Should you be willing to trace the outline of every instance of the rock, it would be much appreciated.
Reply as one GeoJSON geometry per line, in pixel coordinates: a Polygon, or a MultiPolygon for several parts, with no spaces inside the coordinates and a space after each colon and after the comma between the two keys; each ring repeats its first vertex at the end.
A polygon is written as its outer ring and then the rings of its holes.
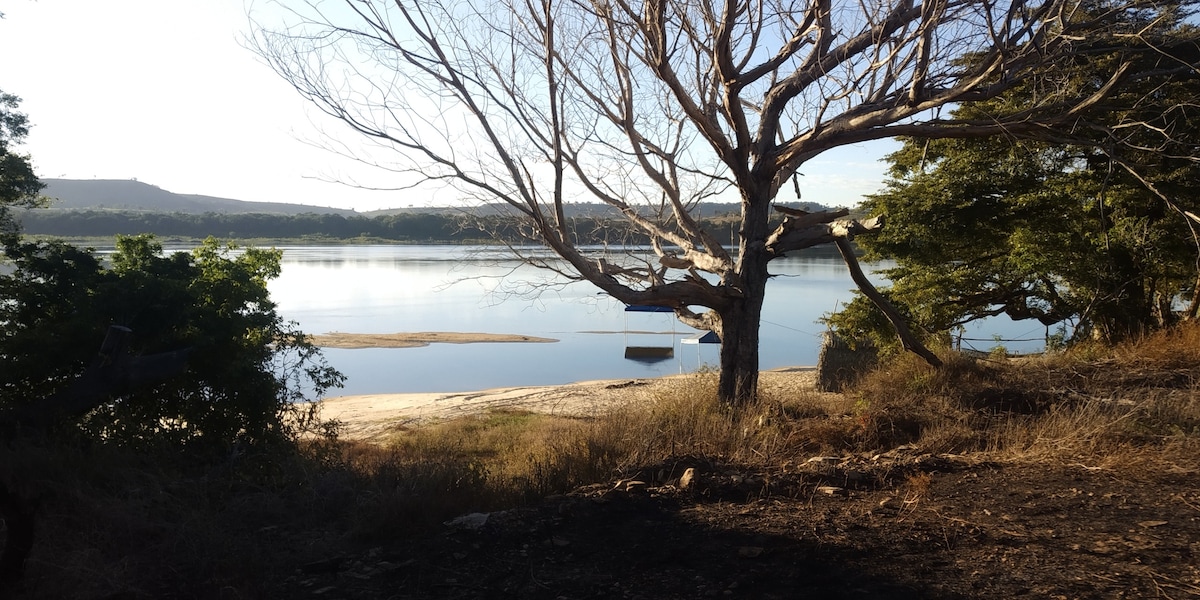
{"type": "Polygon", "coordinates": [[[762,555],[764,551],[763,547],[747,546],[738,547],[738,556],[745,558],[756,558],[762,555]]]}
{"type": "Polygon", "coordinates": [[[647,483],[642,481],[630,481],[625,488],[629,492],[641,492],[647,490],[647,483]]]}
{"type": "Polygon", "coordinates": [[[835,466],[842,461],[840,457],[830,456],[818,456],[807,459],[806,463],[811,464],[817,464],[821,466],[835,466]]]}
{"type": "Polygon", "coordinates": [[[820,486],[816,488],[818,492],[824,493],[828,495],[846,495],[846,490],[843,488],[835,486],[820,486]]]}
{"type": "Polygon", "coordinates": [[[452,528],[464,530],[477,530],[483,527],[487,522],[489,518],[489,513],[471,513],[454,518],[445,522],[445,525],[452,528]]]}
{"type": "Polygon", "coordinates": [[[817,374],[817,389],[826,392],[839,392],[854,382],[878,363],[878,350],[867,341],[858,341],[853,345],[833,332],[827,330],[823,335],[818,361],[817,374]]]}
{"type": "Polygon", "coordinates": [[[680,478],[678,485],[679,489],[685,490],[690,489],[694,482],[696,474],[695,469],[689,467],[684,472],[680,478]]]}
{"type": "Polygon", "coordinates": [[[337,573],[342,569],[342,565],[344,561],[344,557],[334,557],[332,558],[324,559],[311,562],[305,564],[300,567],[301,572],[308,574],[324,574],[337,573]]]}
{"type": "Polygon", "coordinates": [[[613,489],[617,491],[622,491],[632,493],[642,492],[646,490],[647,486],[646,482],[638,480],[618,480],[613,489]]]}

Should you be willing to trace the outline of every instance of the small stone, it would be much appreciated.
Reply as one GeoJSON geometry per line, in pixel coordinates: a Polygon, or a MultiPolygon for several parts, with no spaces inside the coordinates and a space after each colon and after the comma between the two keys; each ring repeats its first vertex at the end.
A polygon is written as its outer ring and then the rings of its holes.
{"type": "Polygon", "coordinates": [[[647,485],[644,481],[628,479],[619,479],[612,488],[613,491],[619,491],[629,492],[637,490],[644,489],[647,485]]]}
{"type": "Polygon", "coordinates": [[[1138,523],[1139,526],[1147,528],[1151,528],[1163,526],[1168,524],[1168,521],[1149,520],[1151,521],[1142,521],[1138,523]]]}
{"type": "Polygon", "coordinates": [[[692,487],[695,477],[695,468],[687,468],[680,478],[678,486],[681,489],[686,490],[692,487]]]}
{"type": "Polygon", "coordinates": [[[489,518],[489,513],[470,513],[455,518],[444,523],[447,527],[466,530],[477,530],[483,527],[487,522],[489,518]]]}
{"type": "Polygon", "coordinates": [[[303,573],[311,574],[337,573],[342,569],[343,558],[337,557],[328,559],[314,561],[301,566],[300,569],[303,573]]]}
{"type": "Polygon", "coordinates": [[[751,546],[743,546],[738,548],[738,556],[745,558],[756,558],[762,555],[765,550],[761,547],[751,546]]]}
{"type": "Polygon", "coordinates": [[[815,489],[820,492],[824,493],[828,495],[845,495],[845,489],[840,487],[834,486],[820,486],[815,489]]]}

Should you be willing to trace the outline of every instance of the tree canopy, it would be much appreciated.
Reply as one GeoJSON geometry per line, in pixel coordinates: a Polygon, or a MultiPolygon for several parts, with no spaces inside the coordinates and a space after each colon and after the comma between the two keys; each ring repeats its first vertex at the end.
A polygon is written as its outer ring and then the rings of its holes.
{"type": "Polygon", "coordinates": [[[845,213],[793,214],[780,226],[770,224],[771,206],[807,161],[834,147],[900,136],[928,138],[979,138],[1003,133],[1044,138],[1070,127],[1081,112],[1098,105],[1132,82],[1161,82],[1193,73],[1196,60],[1153,33],[1173,26],[1190,1],[1166,3],[1054,0],[983,3],[967,0],[868,3],[651,0],[496,2],[350,0],[293,4],[285,22],[259,25],[252,44],[277,72],[321,110],[394,155],[356,155],[393,173],[398,187],[450,184],[466,198],[505,202],[524,222],[524,232],[566,261],[565,275],[588,281],[626,304],[668,306],[687,324],[717,332],[721,339],[719,395],[729,403],[747,402],[757,395],[759,324],[771,260],[793,250],[847,239],[877,226],[845,219],[845,213]],[[581,195],[611,205],[650,238],[656,261],[615,251],[598,254],[571,239],[562,204],[581,195]],[[738,198],[740,210],[735,248],[698,222],[692,209],[698,201],[723,194],[738,198]],[[1020,87],[1030,99],[1020,111],[947,112],[1001,96],[1020,87]],[[1086,86],[1060,76],[1065,66],[1101,64],[1086,86]]]}
{"type": "MultiPolygon", "coordinates": [[[[887,214],[888,228],[861,242],[869,259],[892,259],[898,264],[886,273],[894,283],[888,294],[928,332],[946,332],[966,322],[1000,314],[1070,329],[1074,336],[1115,341],[1197,315],[1200,250],[1194,188],[1200,181],[1200,118],[1193,100],[1200,95],[1200,79],[1193,75],[1169,81],[1134,81],[1077,116],[1071,127],[1043,136],[1003,136],[981,139],[904,139],[903,148],[888,157],[891,175],[882,193],[869,197],[862,207],[872,214],[887,214]]],[[[852,337],[886,338],[864,300],[829,320],[852,337]]],[[[1023,85],[989,102],[955,109],[956,117],[983,118],[990,111],[1021,112],[1033,102],[1023,85]]],[[[1160,45],[1182,55],[1197,53],[1195,27],[1179,22],[1156,33],[1160,45]]],[[[1072,64],[1059,75],[1069,85],[1094,87],[1099,72],[1111,68],[1115,55],[1092,63],[1072,64]]]]}
{"type": "Polygon", "coordinates": [[[40,204],[38,193],[45,187],[36,176],[29,156],[16,152],[15,147],[21,143],[28,134],[29,125],[27,116],[17,110],[21,101],[19,97],[0,90],[0,240],[6,243],[14,239],[17,228],[11,209],[15,207],[34,207],[40,204]]]}

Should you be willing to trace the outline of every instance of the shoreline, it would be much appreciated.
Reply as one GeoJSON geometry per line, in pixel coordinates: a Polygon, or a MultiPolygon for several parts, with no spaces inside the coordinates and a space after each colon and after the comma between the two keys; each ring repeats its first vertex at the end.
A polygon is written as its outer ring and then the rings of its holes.
{"type": "MultiPolygon", "coordinates": [[[[397,430],[427,422],[475,415],[497,410],[522,410],[562,416],[581,417],[596,416],[610,409],[631,403],[651,401],[677,381],[692,374],[685,374],[651,378],[590,380],[557,385],[504,387],[463,392],[385,393],[329,397],[320,401],[322,417],[341,421],[343,438],[365,441],[380,441],[397,430]]],[[[767,388],[813,390],[816,376],[816,366],[796,366],[763,371],[760,375],[760,385],[767,388]]]]}

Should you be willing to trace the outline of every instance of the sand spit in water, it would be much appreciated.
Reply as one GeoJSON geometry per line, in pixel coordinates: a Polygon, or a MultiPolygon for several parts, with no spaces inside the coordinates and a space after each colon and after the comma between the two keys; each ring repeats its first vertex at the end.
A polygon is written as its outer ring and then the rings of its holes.
{"type": "Polygon", "coordinates": [[[382,334],[370,334],[331,332],[307,337],[317,347],[343,349],[384,348],[401,348],[422,347],[434,343],[451,343],[456,344],[479,343],[550,343],[560,341],[556,339],[514,334],[473,333],[453,332],[405,332],[382,334]]]}

